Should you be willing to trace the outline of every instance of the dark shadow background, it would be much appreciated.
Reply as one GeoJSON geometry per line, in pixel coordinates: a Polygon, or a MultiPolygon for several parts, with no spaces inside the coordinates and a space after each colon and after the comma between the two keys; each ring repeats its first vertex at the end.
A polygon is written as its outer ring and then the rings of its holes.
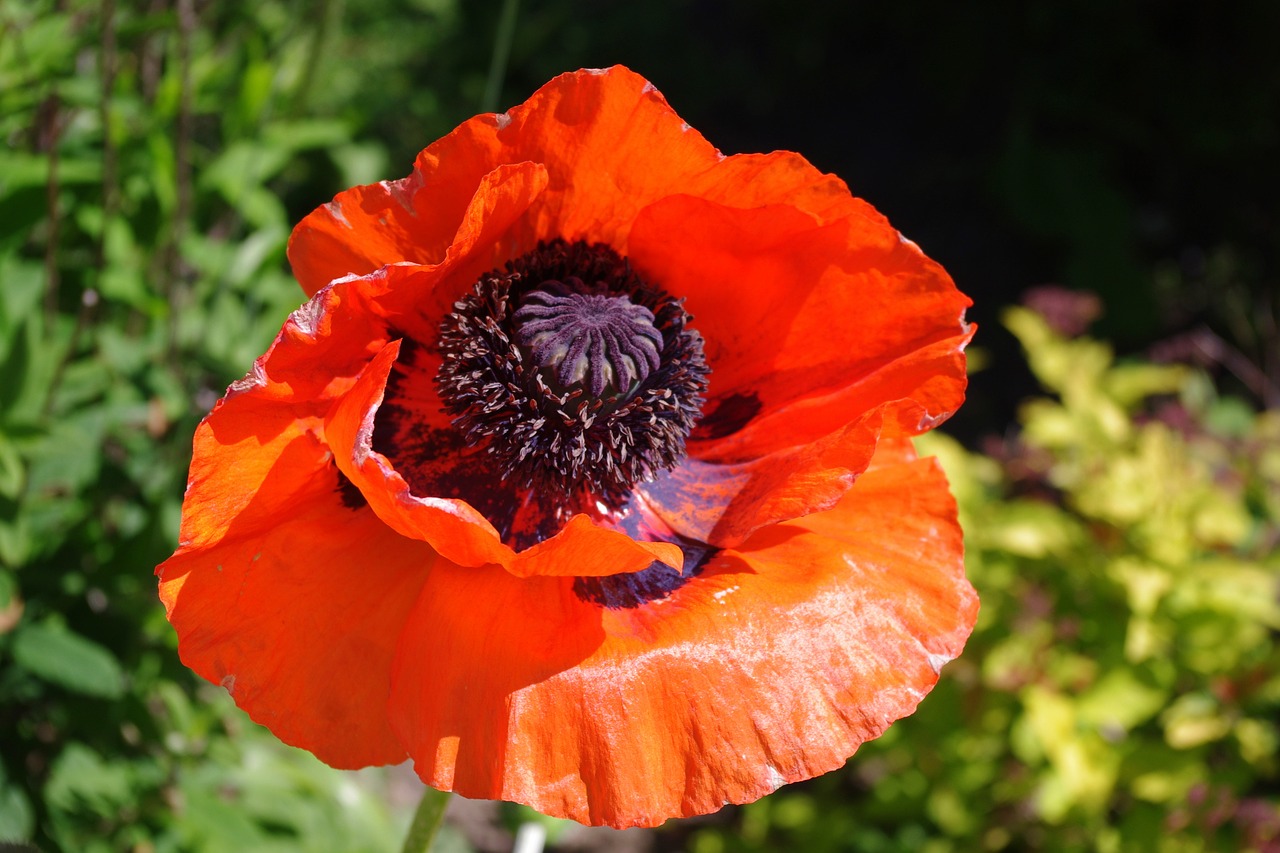
{"type": "MultiPolygon", "coordinates": [[[[1160,345],[1172,356],[1198,356],[1182,336],[1206,327],[1277,383],[1278,195],[1280,188],[1280,4],[1260,0],[1224,5],[1189,2],[956,3],[944,0],[903,3],[779,3],[762,0],[527,2],[522,5],[500,103],[517,104],[548,79],[565,70],[622,63],[650,78],[682,116],[726,153],[792,149],[839,176],[942,264],[976,303],[969,316],[983,327],[975,344],[991,356],[950,430],[968,438],[1009,420],[1017,401],[1034,390],[1011,337],[998,325],[999,311],[1030,287],[1047,283],[1098,292],[1106,306],[1095,331],[1125,354],[1160,345]]],[[[450,34],[397,70],[410,105],[415,85],[458,96],[438,113],[460,120],[474,112],[483,90],[500,3],[462,3],[450,34]]],[[[373,116],[370,131],[390,145],[393,172],[406,171],[415,151],[452,125],[424,128],[403,105],[373,116]]],[[[1254,384],[1238,390],[1260,403],[1266,389],[1254,384]]],[[[346,8],[347,25],[360,26],[358,7],[346,8]]],[[[1219,370],[1229,388],[1237,379],[1219,370]]]]}

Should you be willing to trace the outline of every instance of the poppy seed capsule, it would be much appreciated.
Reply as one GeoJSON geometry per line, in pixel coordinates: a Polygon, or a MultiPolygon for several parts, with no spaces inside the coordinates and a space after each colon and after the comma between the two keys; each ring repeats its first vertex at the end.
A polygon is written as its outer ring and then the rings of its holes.
{"type": "Polygon", "coordinates": [[[701,411],[708,373],[700,334],[687,328],[690,318],[680,301],[642,281],[616,252],[606,245],[554,240],[480,278],[441,323],[438,341],[442,360],[435,381],[445,409],[470,446],[487,450],[506,479],[521,488],[534,489],[552,517],[562,520],[577,512],[609,512],[622,507],[635,483],[650,481],[685,458],[685,443],[701,411]]]}
{"type": "MultiPolygon", "coordinates": [[[[560,282],[544,282],[543,289],[528,294],[524,305],[513,314],[520,343],[530,350],[537,364],[557,380],[563,389],[581,385],[599,399],[608,391],[629,398],[651,372],[659,368],[663,337],[653,325],[653,313],[642,305],[633,304],[626,295],[611,296],[572,291],[560,282]]],[[[581,279],[571,278],[570,283],[579,291],[585,289],[581,279]]]]}

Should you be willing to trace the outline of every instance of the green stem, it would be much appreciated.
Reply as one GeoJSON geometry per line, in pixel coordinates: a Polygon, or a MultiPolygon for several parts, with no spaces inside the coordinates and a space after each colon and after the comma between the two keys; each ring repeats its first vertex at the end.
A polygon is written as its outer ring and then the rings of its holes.
{"type": "Polygon", "coordinates": [[[402,849],[402,853],[428,853],[439,829],[443,822],[443,818],[451,793],[447,791],[440,791],[428,786],[424,791],[422,798],[416,810],[402,849]]]}
{"type": "Polygon", "coordinates": [[[519,0],[504,0],[501,12],[483,101],[481,107],[483,112],[497,111],[501,88],[511,50],[517,18],[519,0]]]}

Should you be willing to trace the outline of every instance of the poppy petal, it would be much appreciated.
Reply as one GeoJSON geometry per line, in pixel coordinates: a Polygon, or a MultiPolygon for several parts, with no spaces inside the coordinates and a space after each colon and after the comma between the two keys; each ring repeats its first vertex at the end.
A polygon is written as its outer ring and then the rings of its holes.
{"type": "Polygon", "coordinates": [[[291,233],[287,253],[295,275],[309,297],[337,278],[366,275],[388,265],[400,263],[432,266],[455,260],[481,245],[490,249],[476,270],[477,274],[493,266],[504,254],[500,239],[512,223],[547,186],[548,177],[544,167],[532,162],[494,163],[476,175],[464,194],[443,205],[433,193],[424,194],[417,206],[411,203],[422,180],[416,173],[403,180],[353,188],[312,212],[291,233]],[[448,212],[447,222],[442,226],[440,216],[448,212]]]}
{"type": "Polygon", "coordinates": [[[330,290],[309,301],[290,315],[272,346],[256,361],[250,373],[230,386],[226,395],[198,427],[193,442],[193,457],[183,507],[180,547],[186,549],[205,547],[231,536],[255,533],[275,525],[277,515],[293,505],[297,495],[307,491],[312,477],[334,473],[328,450],[317,438],[323,428],[323,418],[335,395],[350,385],[367,359],[368,339],[379,334],[376,322],[360,313],[353,313],[330,290]],[[351,333],[336,337],[327,333],[334,317],[344,314],[351,333]]]}
{"type": "MultiPolygon", "coordinates": [[[[331,766],[348,768],[400,762],[406,753],[390,728],[385,712],[395,642],[436,554],[425,544],[398,536],[365,507],[346,502],[326,447],[311,435],[301,433],[276,450],[273,464],[241,517],[253,523],[233,526],[216,543],[188,544],[158,568],[160,596],[177,633],[182,662],[211,682],[223,684],[241,708],[287,743],[309,749],[331,766]]],[[[255,465],[254,455],[222,451],[218,457],[224,466],[255,465]]]]}
{"type": "Polygon", "coordinates": [[[582,513],[572,517],[557,534],[519,553],[509,570],[518,577],[545,576],[570,577],[593,577],[642,571],[660,562],[676,575],[683,569],[684,555],[679,546],[668,542],[637,540],[622,532],[605,527],[582,513]]]}
{"type": "MultiPolygon", "coordinates": [[[[465,501],[431,495],[415,496],[387,458],[371,450],[372,422],[401,343],[387,343],[388,329],[402,326],[424,336],[434,335],[434,326],[423,329],[423,302],[451,303],[449,280],[469,285],[478,270],[488,269],[509,225],[546,183],[546,171],[530,162],[492,170],[471,203],[445,260],[436,267],[398,265],[324,287],[290,320],[245,387],[255,401],[231,428],[231,409],[210,417],[219,430],[246,429],[256,442],[275,425],[291,433],[322,429],[342,471],[360,490],[380,517],[401,535],[429,542],[452,561],[470,565],[497,562],[520,576],[539,574],[585,576],[644,570],[656,560],[679,570],[683,557],[678,547],[664,542],[639,542],[584,517],[572,519],[557,535],[519,553],[500,542],[488,519],[465,501]],[[297,419],[303,406],[316,415],[304,423],[297,419]]],[[[252,482],[197,491],[197,499],[183,516],[193,525],[218,529],[236,520],[243,506],[222,512],[228,489],[247,499],[256,493],[252,482]]],[[[248,473],[224,467],[217,446],[233,438],[215,438],[207,452],[197,452],[192,479],[207,469],[210,477],[244,479],[248,473]]],[[[447,420],[434,408],[426,416],[447,420]]],[[[260,457],[269,463],[274,457],[268,452],[260,457]]]]}
{"type": "Polygon", "coordinates": [[[854,483],[872,459],[884,420],[883,412],[877,410],[809,444],[782,450],[742,462],[718,464],[687,458],[677,468],[638,489],[660,519],[681,536],[723,548],[734,547],[763,526],[832,508],[854,483]]]}
{"type": "Polygon", "coordinates": [[[949,416],[962,402],[966,383],[962,350],[973,330],[962,319],[969,302],[942,269],[881,219],[854,214],[822,225],[806,213],[788,206],[737,209],[681,195],[653,204],[641,213],[632,232],[630,257],[637,270],[673,293],[681,293],[703,339],[712,377],[703,421],[690,444],[690,454],[703,459],[744,459],[807,442],[889,401],[910,397],[918,403],[904,427],[915,433],[949,416]]]}
{"type": "Polygon", "coordinates": [[[294,231],[287,254],[307,294],[344,275],[363,275],[389,263],[436,264],[443,259],[483,178],[501,164],[541,163],[552,177],[526,218],[521,230],[523,251],[550,237],[608,243],[625,255],[631,223],[642,208],[668,195],[684,193],[740,208],[785,202],[824,221],[853,214],[883,220],[867,203],[851,196],[842,180],[820,172],[800,156],[790,152],[724,156],[678,116],[652,84],[624,67],[580,71],[555,77],[521,105],[505,113],[479,115],[419,153],[412,174],[402,180],[359,187],[344,192],[306,217],[294,231]]]}
{"type": "Polygon", "coordinates": [[[504,755],[512,746],[507,742],[508,702],[516,700],[522,690],[581,664],[603,641],[599,610],[576,597],[569,578],[535,577],[518,580],[493,566],[463,569],[441,565],[419,597],[400,641],[392,678],[390,718],[400,738],[417,761],[419,774],[431,785],[473,797],[496,798],[503,797],[504,755]]]}
{"type": "Polygon", "coordinates": [[[436,572],[407,622],[393,676],[391,717],[425,782],[470,796],[509,799],[583,822],[616,826],[654,825],[670,817],[712,812],[724,804],[751,801],[786,783],[838,768],[858,747],[914,708],[936,681],[942,664],[959,653],[976,617],[977,599],[963,575],[962,539],[945,479],[933,460],[872,466],[834,509],[761,531],[736,550],[724,551],[669,597],[631,609],[588,608],[549,578],[538,588],[492,576],[436,572]]]}

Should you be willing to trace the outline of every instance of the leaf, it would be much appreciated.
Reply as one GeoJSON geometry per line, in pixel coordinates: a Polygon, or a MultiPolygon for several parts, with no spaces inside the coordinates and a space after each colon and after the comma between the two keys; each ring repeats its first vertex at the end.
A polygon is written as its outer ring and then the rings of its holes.
{"type": "Polygon", "coordinates": [[[40,265],[20,260],[11,254],[0,259],[0,282],[4,283],[0,290],[0,360],[5,355],[15,336],[17,330],[28,317],[35,313],[39,305],[44,286],[44,271],[40,265]]]}
{"type": "Polygon", "coordinates": [[[301,120],[274,123],[268,126],[263,135],[264,140],[269,146],[278,147],[288,152],[317,148],[327,148],[347,142],[350,136],[345,122],[330,120],[301,120]]]}
{"type": "MultiPolygon", "coordinates": [[[[16,579],[12,573],[0,567],[0,635],[8,633],[20,622],[24,610],[24,606],[16,579]]],[[[0,838],[6,837],[0,832],[0,838]]]]}
{"type": "Polygon", "coordinates": [[[1224,738],[1231,733],[1233,725],[1230,709],[1224,709],[1216,699],[1207,693],[1190,693],[1180,697],[1161,714],[1167,743],[1175,750],[1189,749],[1224,738]]]}
{"type": "MultiPolygon", "coordinates": [[[[13,842],[30,838],[35,824],[33,809],[29,800],[21,789],[0,781],[0,839],[13,842]]],[[[5,849],[11,849],[11,845],[5,845],[5,849]]]]}
{"type": "Polygon", "coordinates": [[[124,679],[121,667],[111,652],[101,645],[51,623],[27,624],[19,628],[13,639],[12,654],[17,664],[39,678],[81,694],[109,699],[118,699],[124,694],[124,679]]]}
{"type": "Polygon", "coordinates": [[[15,498],[20,494],[24,480],[24,466],[17,449],[4,433],[0,431],[0,497],[15,498]]]}
{"type": "Polygon", "coordinates": [[[45,787],[45,800],[53,810],[67,814],[87,811],[91,814],[104,815],[116,813],[133,799],[130,769],[124,762],[107,760],[83,744],[74,741],[64,749],[55,762],[45,787]]]}
{"type": "MultiPolygon", "coordinates": [[[[22,187],[44,187],[48,181],[50,162],[48,155],[34,154],[18,151],[6,151],[0,158],[0,163],[3,167],[3,176],[0,180],[0,198],[22,187]]],[[[92,185],[101,181],[101,163],[91,159],[64,159],[59,159],[57,177],[60,185],[65,186],[76,184],[92,185]]]]}
{"type": "MultiPolygon", "coordinates": [[[[354,186],[374,183],[389,172],[390,166],[385,149],[376,143],[352,143],[329,148],[330,156],[342,174],[341,182],[342,186],[354,186]]],[[[975,349],[971,347],[966,350],[970,369],[973,369],[975,349]]]]}
{"type": "Polygon", "coordinates": [[[0,516],[0,565],[14,567],[24,565],[30,555],[31,545],[29,530],[29,526],[25,517],[7,517],[0,516]]]}
{"type": "Polygon", "coordinates": [[[1157,714],[1168,704],[1169,689],[1146,669],[1119,667],[1111,670],[1094,684],[1081,698],[1077,705],[1077,712],[1081,720],[1097,728],[1117,727],[1123,732],[1131,730],[1157,714]]]}

